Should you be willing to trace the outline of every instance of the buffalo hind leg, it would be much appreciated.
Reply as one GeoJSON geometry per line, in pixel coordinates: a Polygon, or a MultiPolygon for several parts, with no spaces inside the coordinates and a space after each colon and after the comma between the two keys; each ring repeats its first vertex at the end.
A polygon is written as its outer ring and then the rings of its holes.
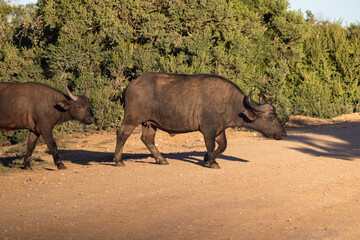
{"type": "Polygon", "coordinates": [[[163,165],[167,165],[168,164],[167,160],[163,158],[163,157],[160,153],[155,145],[155,142],[154,142],[156,131],[156,127],[152,126],[152,125],[147,123],[143,123],[142,130],[142,134],[141,139],[142,141],[153,155],[156,161],[156,163],[163,165]]]}
{"type": "Polygon", "coordinates": [[[126,141],[131,134],[135,128],[136,126],[131,125],[127,125],[123,123],[117,130],[117,136],[116,147],[114,155],[114,158],[115,166],[125,166],[125,165],[122,159],[122,154],[124,145],[126,141]]]}
{"type": "Polygon", "coordinates": [[[34,150],[38,139],[40,135],[36,132],[30,131],[29,134],[27,145],[27,150],[24,159],[23,163],[24,165],[24,169],[32,170],[31,165],[31,158],[30,158],[34,150]]]}
{"type": "Polygon", "coordinates": [[[62,169],[66,169],[66,167],[62,162],[59,157],[56,143],[53,137],[52,131],[46,130],[41,133],[53,157],[55,166],[60,170],[62,169]]]}

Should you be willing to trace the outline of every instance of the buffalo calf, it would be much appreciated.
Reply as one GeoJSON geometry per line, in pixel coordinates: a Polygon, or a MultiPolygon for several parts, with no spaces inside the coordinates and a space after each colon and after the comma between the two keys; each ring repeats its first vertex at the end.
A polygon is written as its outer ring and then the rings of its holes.
{"type": "Polygon", "coordinates": [[[94,122],[94,117],[90,112],[89,93],[87,87],[85,96],[74,96],[66,86],[67,96],[59,91],[46,85],[38,83],[8,83],[0,82],[0,130],[7,130],[26,129],[30,130],[27,146],[27,150],[24,159],[24,169],[31,169],[30,158],[40,135],[43,137],[54,159],[54,163],[58,169],[65,169],[66,167],[59,158],[56,143],[53,137],[52,130],[55,125],[70,120],[75,119],[85,124],[90,124],[94,122]]]}

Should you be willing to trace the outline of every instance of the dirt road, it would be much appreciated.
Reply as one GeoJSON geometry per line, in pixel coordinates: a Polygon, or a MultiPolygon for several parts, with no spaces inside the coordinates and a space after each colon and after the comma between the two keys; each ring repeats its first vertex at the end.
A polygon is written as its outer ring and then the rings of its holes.
{"type": "MultiPolygon", "coordinates": [[[[115,133],[105,133],[83,136],[75,135],[59,141],[61,156],[68,169],[60,172],[51,164],[36,165],[34,171],[9,171],[0,175],[0,239],[360,239],[360,115],[355,114],[339,124],[305,121],[301,118],[295,120],[290,126],[302,125],[302,127],[288,127],[288,139],[280,141],[266,139],[255,133],[227,130],[228,148],[218,160],[221,169],[210,169],[203,164],[204,144],[200,133],[183,134],[172,137],[162,132],[157,133],[157,143],[160,149],[171,165],[164,166],[156,165],[139,138],[139,132],[132,135],[125,146],[126,168],[113,167],[112,156],[115,146],[115,133]],[[317,126],[304,127],[305,123],[317,126]]],[[[51,156],[42,154],[41,159],[51,162],[51,156]]],[[[2,148],[0,155],[4,160],[4,153],[9,148],[2,148]]],[[[38,146],[37,150],[44,152],[46,146],[38,146]]]]}

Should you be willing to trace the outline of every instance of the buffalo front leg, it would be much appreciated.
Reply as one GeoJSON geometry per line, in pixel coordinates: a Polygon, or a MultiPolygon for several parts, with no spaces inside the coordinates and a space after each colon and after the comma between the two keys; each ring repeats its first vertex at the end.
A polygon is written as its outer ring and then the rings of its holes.
{"type": "Polygon", "coordinates": [[[156,128],[150,124],[144,123],[142,127],[142,134],[141,139],[142,141],[153,155],[156,161],[156,163],[163,165],[167,165],[168,164],[167,160],[163,158],[163,157],[158,150],[156,146],[154,141],[156,132],[156,128]]]}
{"type": "Polygon", "coordinates": [[[205,141],[207,152],[204,157],[204,160],[207,166],[211,166],[210,167],[215,169],[219,169],[220,167],[216,161],[215,162],[216,156],[214,153],[215,147],[215,142],[216,134],[212,132],[206,132],[204,133],[203,133],[205,141]]]}
{"type": "Polygon", "coordinates": [[[24,159],[23,163],[24,165],[24,169],[27,169],[32,170],[31,165],[31,158],[30,158],[34,150],[38,139],[40,135],[36,132],[30,131],[29,134],[27,145],[27,150],[24,159]]]}
{"type": "Polygon", "coordinates": [[[117,138],[116,147],[114,155],[114,158],[115,166],[125,166],[125,165],[122,159],[122,154],[124,145],[127,139],[131,134],[135,128],[137,126],[135,126],[123,124],[117,129],[117,138]]]}
{"type": "Polygon", "coordinates": [[[53,157],[55,166],[60,170],[62,169],[66,169],[66,167],[59,158],[58,152],[57,145],[53,137],[52,131],[50,130],[46,130],[41,133],[53,157]]]}
{"type": "MultiPolygon", "coordinates": [[[[219,135],[215,137],[215,140],[218,145],[217,149],[213,152],[213,158],[215,159],[219,157],[225,150],[227,146],[227,141],[225,133],[225,131],[224,131],[219,134],[219,135]]],[[[209,159],[209,155],[207,152],[204,157],[204,162],[207,163],[208,163],[209,159]]]]}

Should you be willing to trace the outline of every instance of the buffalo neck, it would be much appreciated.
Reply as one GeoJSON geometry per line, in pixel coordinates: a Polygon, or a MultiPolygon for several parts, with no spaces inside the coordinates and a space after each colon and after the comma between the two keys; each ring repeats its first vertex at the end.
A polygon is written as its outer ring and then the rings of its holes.
{"type": "Polygon", "coordinates": [[[225,115],[224,116],[226,119],[226,127],[245,127],[246,123],[243,118],[241,113],[244,112],[245,108],[243,102],[245,96],[241,91],[240,94],[238,92],[236,95],[232,96],[232,100],[233,102],[227,106],[229,108],[225,115]]]}

